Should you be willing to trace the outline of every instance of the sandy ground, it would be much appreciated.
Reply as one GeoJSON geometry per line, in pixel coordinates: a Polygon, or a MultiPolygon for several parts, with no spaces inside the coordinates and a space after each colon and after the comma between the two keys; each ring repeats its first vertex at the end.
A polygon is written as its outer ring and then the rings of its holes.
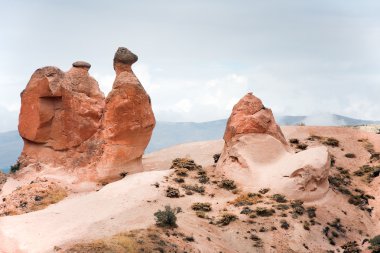
{"type": "MultiPolygon", "coordinates": [[[[222,152],[224,141],[218,140],[180,145],[145,155],[143,161],[145,172],[129,175],[119,181],[109,184],[97,191],[73,194],[59,203],[50,206],[43,210],[16,216],[0,217],[0,252],[8,253],[19,252],[54,252],[54,246],[62,246],[72,243],[101,238],[125,231],[153,226],[155,222],[153,213],[167,204],[181,207],[183,212],[178,215],[178,230],[194,237],[193,247],[199,252],[323,252],[329,249],[336,249],[345,242],[356,239],[360,244],[363,239],[380,233],[380,200],[370,200],[370,205],[374,207],[372,216],[354,206],[347,203],[347,198],[340,193],[330,190],[321,199],[305,202],[305,206],[317,206],[317,224],[307,231],[303,228],[306,216],[296,219],[280,216],[281,212],[277,211],[275,216],[251,219],[240,213],[242,207],[236,207],[228,203],[239,195],[220,188],[211,181],[220,180],[213,164],[213,154],[222,152]],[[194,159],[196,163],[203,165],[210,177],[210,183],[205,185],[206,194],[202,195],[197,193],[187,196],[178,184],[173,181],[173,170],[169,170],[172,160],[178,157],[186,157],[194,159]],[[331,246],[321,232],[328,222],[332,222],[335,218],[339,218],[348,231],[336,239],[337,246],[331,246]],[[193,202],[211,202],[213,209],[208,215],[210,219],[202,219],[197,217],[191,207],[193,202]],[[230,212],[238,215],[238,220],[225,227],[209,224],[211,220],[217,219],[223,212],[230,212]],[[165,192],[168,186],[178,187],[184,196],[180,198],[167,198],[165,192]],[[253,241],[249,238],[255,232],[263,241],[263,247],[253,247],[253,241]],[[285,219],[290,225],[288,231],[280,228],[280,219],[285,219]],[[261,227],[270,228],[272,226],[277,229],[269,232],[259,232],[261,227]],[[154,186],[157,181],[160,187],[154,186]]],[[[369,161],[369,153],[358,139],[366,139],[373,144],[376,151],[380,152],[380,135],[348,128],[326,127],[282,127],[287,139],[296,138],[313,148],[321,144],[306,140],[311,135],[337,138],[341,143],[339,148],[329,148],[330,153],[336,157],[336,164],[352,172],[369,161]],[[343,155],[349,152],[356,154],[356,159],[349,159],[343,155]]],[[[354,177],[353,185],[375,196],[380,196],[380,179],[378,176],[370,185],[354,177]]],[[[2,197],[23,183],[10,180],[3,189],[2,197]]],[[[269,197],[257,206],[271,207],[275,204],[269,197]]],[[[196,175],[191,174],[185,181],[192,183],[197,182],[196,175]]],[[[269,188],[276,183],[268,181],[269,188]]]]}

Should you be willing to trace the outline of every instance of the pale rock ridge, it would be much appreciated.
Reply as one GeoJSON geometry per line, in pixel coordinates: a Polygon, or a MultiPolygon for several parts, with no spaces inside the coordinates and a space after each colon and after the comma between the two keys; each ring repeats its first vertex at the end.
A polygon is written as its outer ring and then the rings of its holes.
{"type": "Polygon", "coordinates": [[[326,194],[329,188],[328,178],[330,166],[330,157],[326,147],[322,146],[314,147],[304,151],[297,153],[292,152],[275,120],[271,111],[263,106],[261,100],[252,95],[252,93],[248,93],[235,105],[227,124],[224,137],[225,143],[223,150],[217,165],[217,169],[227,178],[235,180],[241,187],[244,191],[257,191],[263,188],[271,188],[273,192],[284,194],[296,199],[309,200],[314,200],[320,198],[326,194]]]}
{"type": "Polygon", "coordinates": [[[137,60],[137,56],[125,48],[119,48],[115,55],[114,62],[116,77],[113,88],[106,99],[102,93],[96,80],[89,75],[90,64],[83,61],[74,62],[70,71],[64,72],[55,67],[46,67],[36,70],[25,89],[21,94],[21,109],[19,119],[19,132],[24,141],[24,148],[19,160],[22,166],[35,165],[39,163],[65,167],[68,171],[72,171],[81,178],[95,181],[112,180],[128,173],[142,170],[141,157],[150,139],[155,124],[155,120],[150,102],[150,98],[132,71],[131,66],[137,60]]]}

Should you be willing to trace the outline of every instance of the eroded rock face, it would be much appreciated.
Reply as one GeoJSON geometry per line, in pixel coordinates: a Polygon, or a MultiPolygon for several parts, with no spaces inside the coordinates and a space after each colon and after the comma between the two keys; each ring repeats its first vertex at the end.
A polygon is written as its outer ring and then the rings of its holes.
{"type": "Polygon", "coordinates": [[[276,123],[271,110],[265,107],[260,99],[254,96],[252,93],[248,93],[234,106],[231,115],[228,120],[224,136],[224,140],[227,142],[231,141],[232,138],[238,135],[243,134],[255,133],[268,134],[281,141],[285,146],[287,143],[280,128],[276,123]]]}
{"type": "Polygon", "coordinates": [[[97,81],[89,75],[90,64],[83,61],[74,62],[70,71],[64,72],[55,67],[45,67],[37,70],[32,76],[27,86],[21,95],[21,109],[19,119],[19,132],[24,140],[24,149],[19,159],[23,167],[36,163],[50,164],[54,166],[63,166],[69,169],[74,169],[81,177],[85,177],[91,180],[98,180],[122,173],[142,170],[141,157],[150,139],[155,124],[155,120],[148,95],[132,71],[131,66],[137,60],[137,56],[125,48],[119,48],[115,55],[114,66],[117,75],[112,90],[106,99],[100,90],[97,81]],[[78,168],[88,168],[82,171],[78,168]]]}
{"type": "Polygon", "coordinates": [[[116,53],[114,59],[114,68],[116,72],[116,78],[114,82],[112,90],[107,97],[106,101],[103,124],[103,137],[106,144],[104,148],[104,153],[101,160],[101,172],[110,175],[115,168],[121,169],[128,167],[127,173],[142,169],[141,158],[150,140],[155,123],[155,118],[152,110],[150,98],[137,78],[131,69],[131,65],[137,61],[137,56],[125,48],[119,48],[116,53]]]}
{"type": "Polygon", "coordinates": [[[261,100],[249,93],[240,100],[234,107],[231,115],[227,123],[226,131],[224,137],[225,143],[224,148],[217,165],[217,169],[227,178],[234,180],[244,190],[250,192],[255,192],[263,188],[270,188],[272,192],[284,194],[295,199],[300,199],[305,201],[319,199],[328,191],[329,187],[328,178],[330,166],[330,157],[327,148],[323,146],[316,147],[297,153],[292,152],[289,147],[280,128],[276,123],[271,110],[264,107],[261,100]]]}

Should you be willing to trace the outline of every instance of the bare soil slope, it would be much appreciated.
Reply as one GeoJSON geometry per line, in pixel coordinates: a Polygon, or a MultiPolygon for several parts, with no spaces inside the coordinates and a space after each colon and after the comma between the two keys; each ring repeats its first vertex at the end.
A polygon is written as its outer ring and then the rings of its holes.
{"type": "MultiPolygon", "coordinates": [[[[224,141],[200,142],[180,145],[146,155],[143,160],[145,172],[129,175],[121,180],[107,185],[99,190],[85,193],[73,193],[61,201],[42,210],[14,216],[0,217],[0,252],[141,252],[143,242],[147,241],[147,250],[151,252],[240,252],[332,252],[343,252],[342,246],[352,241],[351,246],[367,252],[368,243],[361,244],[364,240],[380,234],[380,178],[376,174],[376,169],[380,164],[376,154],[380,151],[380,135],[348,128],[330,127],[282,127],[286,140],[293,139],[291,146],[294,152],[320,145],[327,146],[334,159],[330,173],[330,188],[323,198],[303,203],[290,198],[283,192],[274,192],[276,181],[269,182],[267,187],[254,192],[244,192],[227,178],[223,178],[215,169],[213,155],[222,151],[224,141]],[[156,228],[153,213],[167,205],[183,209],[177,216],[178,227],[172,229],[156,228]],[[187,158],[172,163],[174,158],[187,158]]],[[[7,192],[12,192],[12,187],[8,184],[7,192]]],[[[20,185],[12,183],[16,187],[20,185]]]]}

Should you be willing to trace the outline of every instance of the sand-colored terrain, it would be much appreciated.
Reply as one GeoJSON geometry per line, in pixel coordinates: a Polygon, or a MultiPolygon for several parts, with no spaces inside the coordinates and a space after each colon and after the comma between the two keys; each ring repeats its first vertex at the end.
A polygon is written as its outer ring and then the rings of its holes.
{"type": "MultiPolygon", "coordinates": [[[[323,195],[302,203],[293,201],[293,196],[288,196],[286,192],[277,192],[278,179],[264,180],[269,191],[261,193],[253,185],[248,196],[238,184],[236,189],[225,189],[222,184],[224,177],[214,166],[213,154],[222,152],[224,141],[220,140],[183,144],[145,155],[143,159],[144,172],[128,175],[123,179],[98,188],[87,187],[85,191],[70,190],[70,195],[61,201],[42,210],[19,215],[0,217],[0,252],[8,253],[19,252],[102,252],[100,251],[85,251],[83,244],[94,245],[95,240],[111,240],[112,236],[130,231],[152,229],[153,233],[158,233],[163,242],[172,245],[175,252],[322,252],[332,252],[343,252],[341,246],[350,241],[356,241],[362,252],[367,252],[368,243],[361,244],[364,240],[380,234],[380,177],[373,177],[369,183],[367,174],[360,176],[355,174],[363,165],[380,166],[380,161],[373,159],[372,152],[380,152],[380,135],[355,129],[335,127],[282,127],[286,140],[297,139],[307,151],[322,146],[327,147],[335,162],[330,170],[330,180],[335,180],[323,195]],[[154,213],[168,204],[173,207],[181,207],[182,211],[177,216],[178,227],[174,229],[155,228],[154,213]],[[170,169],[173,159],[178,157],[192,159],[204,168],[190,169],[170,169]],[[191,209],[195,202],[210,203],[213,210],[201,213],[191,209]],[[368,202],[355,205],[348,201],[353,198],[363,201],[364,195],[374,196],[368,202]],[[167,197],[167,187],[178,189],[180,197],[171,198],[167,197]],[[221,219],[224,214],[236,215],[236,219],[227,224],[221,219]],[[338,146],[330,146],[324,143],[330,136],[339,141],[338,146]],[[282,194],[284,199],[273,197],[274,194],[282,194]],[[83,251],[72,251],[76,246],[83,251]],[[184,182],[177,179],[182,178],[184,182]]],[[[19,186],[28,182],[10,178],[5,185],[1,197],[5,197],[19,186]]],[[[261,177],[265,177],[265,171],[274,176],[273,170],[279,166],[278,161],[272,161],[262,168],[261,177]]],[[[296,144],[289,144],[294,155],[301,150],[296,144]]],[[[286,168],[288,158],[280,161],[286,168]]],[[[262,152],[263,160],[266,152],[262,152]]],[[[259,171],[261,166],[255,165],[259,171]]]]}

